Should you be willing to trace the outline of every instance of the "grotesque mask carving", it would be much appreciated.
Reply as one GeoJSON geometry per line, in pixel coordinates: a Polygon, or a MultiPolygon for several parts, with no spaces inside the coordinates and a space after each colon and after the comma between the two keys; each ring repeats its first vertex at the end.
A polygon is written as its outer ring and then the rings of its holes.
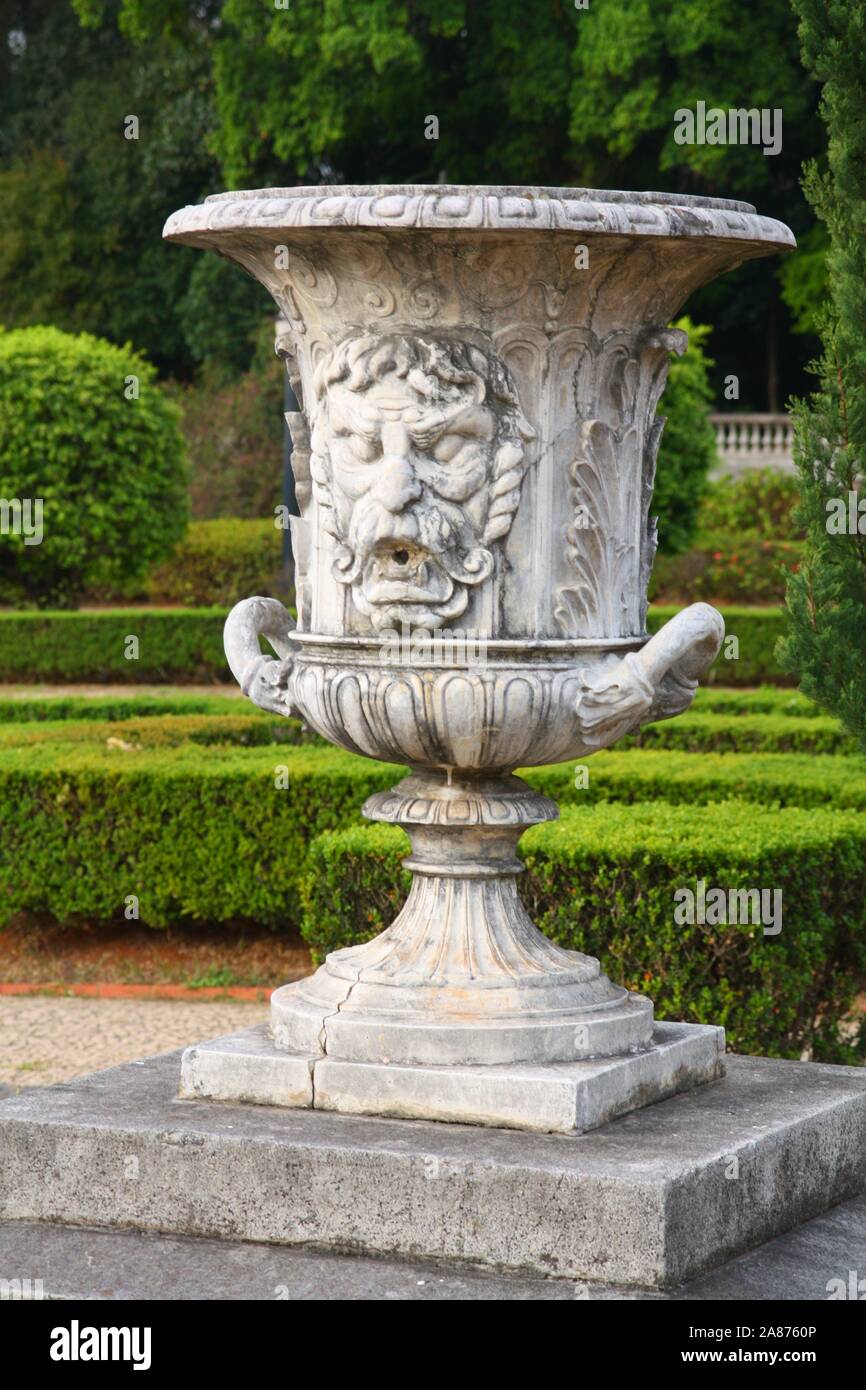
{"type": "Polygon", "coordinates": [[[311,472],[325,527],[338,543],[333,572],[339,583],[351,585],[354,604],[378,629],[400,622],[436,629],[465,612],[471,591],[494,572],[493,543],[508,534],[518,504],[525,467],[525,445],[535,434],[522,411],[506,364],[474,346],[430,337],[365,335],[344,340],[321,361],[314,379],[316,400],[312,439],[311,472]]]}

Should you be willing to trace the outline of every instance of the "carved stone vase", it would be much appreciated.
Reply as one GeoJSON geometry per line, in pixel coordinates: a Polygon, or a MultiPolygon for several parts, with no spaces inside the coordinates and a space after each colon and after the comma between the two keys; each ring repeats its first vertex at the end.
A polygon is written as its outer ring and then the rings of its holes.
{"type": "Polygon", "coordinates": [[[663,420],[655,417],[671,354],[683,353],[687,336],[669,326],[691,291],[742,262],[794,244],[789,230],[743,203],[667,195],[561,189],[435,186],[295,188],[226,193],[173,214],[164,231],[169,240],[213,250],[242,266],[271,292],[288,327],[276,341],[302,409],[290,418],[299,517],[292,520],[298,623],[272,598],[239,602],[225,623],[227,661],[245,693],[263,708],[295,716],[344,750],[407,765],[408,776],[364,805],[365,816],[404,827],[411,841],[412,891],[393,925],[367,944],[334,951],[310,978],[278,988],[271,999],[271,1031],[254,1056],[194,1049],[185,1062],[184,1093],[553,1129],[584,1129],[634,1106],[722,1073],[722,1030],[654,1023],[652,1002],[607,979],[595,959],[556,946],[532,924],[518,897],[516,844],[526,827],[557,817],[556,804],[513,775],[513,769],[585,757],[645,723],[684,711],[723,641],[723,619],[705,603],[687,608],[651,639],[646,632],[647,587],[657,541],[650,503],[663,420]],[[281,1061],[311,1083],[271,1084],[281,1061]]]}

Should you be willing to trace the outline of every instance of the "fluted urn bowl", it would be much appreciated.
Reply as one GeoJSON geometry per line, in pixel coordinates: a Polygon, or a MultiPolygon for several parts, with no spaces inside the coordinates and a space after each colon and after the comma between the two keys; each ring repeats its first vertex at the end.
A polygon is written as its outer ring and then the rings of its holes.
{"type": "Polygon", "coordinates": [[[655,416],[671,355],[685,350],[686,334],[669,326],[691,291],[743,261],[794,245],[789,230],[743,203],[663,194],[564,189],[435,186],[294,188],[225,193],[172,215],[166,238],[216,251],[244,268],[270,290],[286,325],[276,341],[302,409],[290,418],[299,516],[292,519],[298,622],[275,599],[251,598],[236,606],[225,625],[227,658],[244,691],[266,708],[299,715],[325,738],[358,754],[405,763],[411,772],[396,790],[369,799],[364,814],[404,826],[412,839],[413,890],[401,915],[375,942],[332,953],[316,974],[273,995],[271,1029],[279,1047],[315,1054],[403,1063],[565,1061],[651,1046],[652,1004],[610,983],[593,959],[555,947],[531,924],[517,897],[515,845],[525,826],[556,816],[556,806],[511,775],[515,767],[583,757],[648,721],[684,710],[723,640],[722,618],[704,603],[688,608],[651,639],[646,632],[647,587],[657,538],[651,508],[656,454],[664,421],[655,416]]]}

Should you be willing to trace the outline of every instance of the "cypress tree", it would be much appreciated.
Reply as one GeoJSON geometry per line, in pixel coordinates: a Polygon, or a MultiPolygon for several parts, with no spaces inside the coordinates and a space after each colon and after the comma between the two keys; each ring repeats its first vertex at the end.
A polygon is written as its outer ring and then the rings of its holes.
{"type": "Polygon", "coordinates": [[[819,378],[819,388],[808,400],[792,403],[795,438],[794,454],[801,486],[799,517],[807,535],[802,564],[787,586],[788,634],[782,641],[779,654],[786,669],[798,675],[804,692],[839,717],[866,749],[866,461],[866,8],[861,0],[792,0],[800,19],[799,31],[804,65],[822,86],[821,111],[828,133],[827,167],[805,166],[804,191],[829,232],[828,268],[829,296],[820,321],[822,355],[813,368],[819,378]]]}

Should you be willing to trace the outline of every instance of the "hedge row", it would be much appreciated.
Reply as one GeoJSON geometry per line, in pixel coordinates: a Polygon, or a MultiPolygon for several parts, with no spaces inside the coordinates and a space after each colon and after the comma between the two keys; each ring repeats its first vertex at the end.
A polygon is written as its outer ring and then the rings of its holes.
{"type": "Polygon", "coordinates": [[[0,725],[15,724],[21,725],[65,721],[122,721],[133,718],[156,718],[174,715],[245,716],[252,718],[270,717],[243,696],[239,695],[140,694],[131,686],[130,691],[106,696],[37,696],[31,695],[0,698],[0,725]]]}
{"type": "MultiPolygon", "coordinates": [[[[0,724],[12,722],[23,723],[62,720],[89,720],[100,721],[179,714],[246,714],[251,717],[268,717],[250,701],[240,696],[216,692],[212,695],[191,694],[170,686],[157,693],[139,693],[132,686],[125,692],[97,696],[35,695],[0,697],[0,724]]],[[[791,717],[813,718],[821,714],[819,707],[795,690],[766,686],[755,689],[728,689],[712,686],[698,689],[691,713],[679,718],[690,718],[692,713],[734,715],[776,714],[791,717]]]]}
{"type": "MultiPolygon", "coordinates": [[[[132,738],[116,723],[103,725],[98,743],[93,740],[94,725],[86,726],[88,736],[67,738],[61,725],[41,725],[36,731],[8,725],[0,739],[0,924],[17,911],[44,912],[59,922],[118,920],[128,894],[139,896],[141,921],[158,927],[184,920],[226,922],[243,918],[277,926],[296,918],[298,889],[310,840],[321,831],[359,823],[361,806],[368,795],[395,785],[406,769],[353,757],[333,748],[196,746],[185,729],[181,743],[153,720],[141,720],[132,738]]],[[[525,780],[567,805],[588,807],[598,802],[654,802],[640,814],[667,816],[666,803],[685,805],[690,813],[709,803],[737,801],[711,818],[739,817],[730,833],[749,843],[754,804],[800,807],[866,809],[866,763],[835,756],[697,754],[636,750],[600,754],[588,761],[588,786],[575,779],[573,764],[524,771],[525,780]]]]}
{"type": "Polygon", "coordinates": [[[158,717],[148,716],[123,719],[41,721],[29,725],[16,722],[0,723],[0,749],[53,746],[61,756],[70,745],[86,745],[96,750],[105,747],[136,751],[141,749],[195,745],[214,747],[259,747],[275,745],[309,745],[326,750],[328,745],[299,721],[257,710],[252,706],[253,714],[243,711],[221,714],[181,714],[158,717]]]}
{"type": "Polygon", "coordinates": [[[358,817],[365,796],[394,784],[402,771],[325,748],[201,748],[186,742],[179,746],[139,747],[115,734],[98,748],[89,742],[42,741],[0,746],[0,926],[18,911],[45,914],[60,922],[122,921],[127,896],[136,895],[141,922],[159,927],[186,921],[223,923],[242,919],[283,927],[297,918],[297,888],[310,838],[322,830],[339,827],[358,817]]]}
{"type": "Polygon", "coordinates": [[[0,611],[0,681],[115,682],[137,683],[166,681],[187,682],[230,679],[221,636],[226,611],[222,608],[190,609],[128,608],[70,612],[0,611]],[[135,649],[127,638],[138,638],[137,657],[125,655],[135,649]]]}
{"type": "MultiPolygon", "coordinates": [[[[213,607],[198,609],[127,608],[70,612],[32,612],[0,611],[0,681],[121,681],[126,682],[226,680],[230,677],[222,646],[222,627],[226,609],[213,607]],[[126,656],[128,635],[139,637],[138,658],[131,659],[126,656]]],[[[729,634],[738,637],[739,651],[735,660],[721,655],[710,674],[709,683],[730,686],[754,686],[765,682],[784,685],[793,682],[776,664],[772,653],[785,621],[781,610],[769,608],[735,608],[722,610],[729,634]]],[[[654,632],[680,609],[676,606],[650,609],[648,627],[654,632]]]]}
{"type": "MultiPolygon", "coordinates": [[[[606,805],[564,812],[561,821],[531,829],[520,843],[528,872],[521,884],[522,899],[539,927],[562,946],[596,955],[612,978],[654,998],[658,1017],[724,1024],[734,1051],[797,1058],[807,1046],[818,1060],[852,1062],[866,1056],[866,1029],[856,1041],[840,1035],[840,1025],[866,981],[866,906],[862,865],[866,859],[866,818],[856,814],[791,808],[775,812],[749,805],[729,803],[710,807],[606,805]],[[694,887],[702,877],[709,888],[782,890],[782,929],[778,935],[764,935],[762,925],[678,925],[674,918],[675,890],[694,887]]],[[[313,841],[302,887],[302,932],[319,958],[331,949],[367,940],[392,921],[408,889],[408,875],[399,864],[409,845],[402,832],[391,826],[359,826],[323,835],[313,841]]]]}
{"type": "Polygon", "coordinates": [[[728,688],[717,685],[702,686],[697,690],[691,710],[697,713],[714,713],[730,715],[755,714],[783,714],[789,717],[813,717],[822,713],[821,708],[797,690],[769,685],[763,685],[754,689],[728,688]]]}
{"type": "Polygon", "coordinates": [[[673,750],[639,749],[602,751],[586,761],[526,770],[519,775],[561,803],[582,804],[609,801],[632,803],[652,801],[697,805],[729,800],[753,801],[763,806],[834,807],[866,811],[866,759],[830,754],[818,760],[809,755],[777,753],[690,753],[673,750]]]}
{"type": "MultiPolygon", "coordinates": [[[[139,712],[132,701],[119,700],[117,708],[100,700],[92,702],[103,709],[85,712],[92,717],[83,718],[77,707],[74,718],[46,719],[41,709],[39,718],[26,722],[16,717],[6,718],[0,708],[0,744],[23,744],[48,740],[59,743],[89,741],[97,745],[110,736],[126,739],[139,746],[180,745],[185,742],[249,746],[283,743],[327,746],[321,738],[298,721],[261,711],[247,701],[217,697],[199,702],[207,711],[188,710],[179,702],[174,712],[166,713],[154,699],[139,712]]],[[[645,728],[639,734],[619,740],[616,750],[639,747],[701,753],[714,751],[774,753],[857,754],[857,742],[846,735],[835,720],[828,717],[792,718],[782,715],[729,716],[710,713],[689,714],[645,728]]]]}
{"type": "Polygon", "coordinates": [[[836,719],[829,716],[789,717],[783,714],[731,715],[691,712],[673,719],[646,726],[636,734],[620,739],[615,747],[622,749],[630,747],[667,748],[693,752],[723,751],[742,752],[796,752],[826,754],[857,753],[858,741],[844,731],[836,719]]]}

